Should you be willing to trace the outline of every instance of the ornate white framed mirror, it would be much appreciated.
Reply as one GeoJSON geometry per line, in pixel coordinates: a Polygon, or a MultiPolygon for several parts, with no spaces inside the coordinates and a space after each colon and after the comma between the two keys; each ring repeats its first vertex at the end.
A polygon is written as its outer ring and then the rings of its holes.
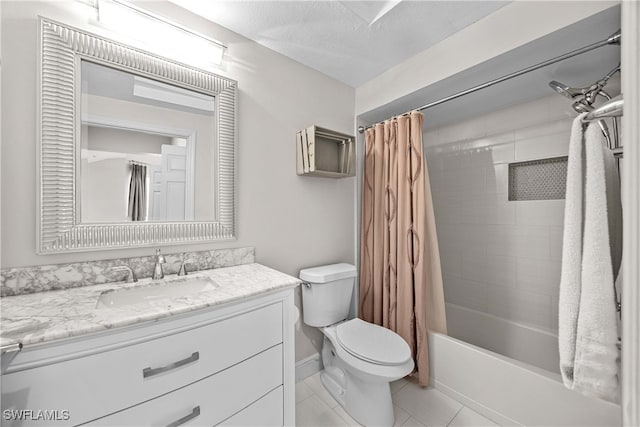
{"type": "Polygon", "coordinates": [[[235,238],[235,195],[237,82],[221,76],[187,66],[45,18],[40,18],[39,133],[39,211],[38,250],[40,254],[225,240],[235,238]]]}

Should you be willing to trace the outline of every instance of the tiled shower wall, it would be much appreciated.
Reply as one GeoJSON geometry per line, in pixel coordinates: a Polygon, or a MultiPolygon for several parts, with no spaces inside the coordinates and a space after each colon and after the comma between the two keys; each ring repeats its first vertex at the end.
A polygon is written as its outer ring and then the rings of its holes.
{"type": "MultiPolygon", "coordinates": [[[[558,301],[558,288],[560,276],[564,200],[508,201],[508,163],[513,162],[567,156],[571,122],[575,115],[565,99],[555,95],[446,126],[426,130],[424,140],[433,196],[443,271],[446,302],[557,335],[558,301]]],[[[452,336],[467,339],[474,325],[468,325],[469,330],[449,330],[452,336]]],[[[464,322],[449,322],[456,329],[464,322]]]]}

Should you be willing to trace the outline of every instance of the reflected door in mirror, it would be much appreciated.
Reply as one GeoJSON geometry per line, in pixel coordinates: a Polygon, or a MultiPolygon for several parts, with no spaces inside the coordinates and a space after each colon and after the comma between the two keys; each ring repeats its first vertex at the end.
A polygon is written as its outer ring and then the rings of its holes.
{"type": "Polygon", "coordinates": [[[165,220],[176,221],[185,220],[186,216],[185,208],[186,196],[186,147],[167,145],[163,145],[161,149],[161,166],[151,170],[152,190],[149,215],[149,219],[160,221],[165,220]]]}

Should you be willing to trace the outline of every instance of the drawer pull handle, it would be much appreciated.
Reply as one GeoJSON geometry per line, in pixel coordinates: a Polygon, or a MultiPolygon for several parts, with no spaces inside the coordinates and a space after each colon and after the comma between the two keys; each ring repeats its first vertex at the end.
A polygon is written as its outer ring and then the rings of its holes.
{"type": "Polygon", "coordinates": [[[193,352],[192,355],[186,358],[164,366],[156,368],[152,368],[148,367],[143,369],[143,378],[151,377],[158,374],[172,370],[185,365],[199,360],[199,352],[193,352]]]}
{"type": "Polygon", "coordinates": [[[187,422],[188,421],[197,417],[200,415],[200,406],[195,406],[197,407],[194,407],[191,413],[167,425],[167,427],[177,427],[187,422]]]}

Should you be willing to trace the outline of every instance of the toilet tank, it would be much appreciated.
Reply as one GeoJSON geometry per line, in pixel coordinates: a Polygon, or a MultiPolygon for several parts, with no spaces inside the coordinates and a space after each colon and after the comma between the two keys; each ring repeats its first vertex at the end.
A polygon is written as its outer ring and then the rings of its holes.
{"type": "Polygon", "coordinates": [[[317,327],[328,326],[346,319],[348,315],[357,272],[355,266],[344,263],[339,263],[300,270],[300,279],[307,283],[302,285],[302,296],[303,320],[306,325],[317,327]]]}

